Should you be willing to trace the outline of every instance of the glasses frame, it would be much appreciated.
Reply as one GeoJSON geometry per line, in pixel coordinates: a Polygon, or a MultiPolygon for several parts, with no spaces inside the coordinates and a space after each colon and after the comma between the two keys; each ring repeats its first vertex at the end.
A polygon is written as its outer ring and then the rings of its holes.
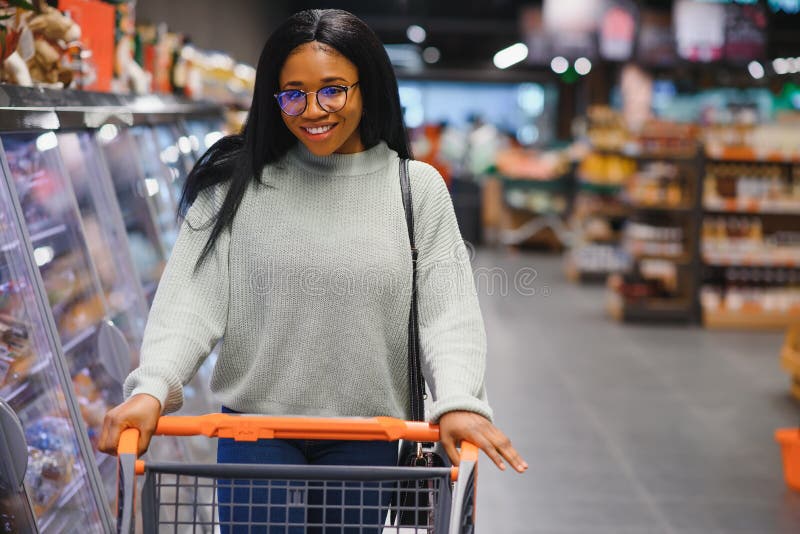
{"type": "Polygon", "coordinates": [[[316,101],[319,108],[328,113],[335,113],[342,110],[346,106],[349,90],[359,84],[360,80],[349,86],[335,84],[327,85],[316,91],[306,91],[299,89],[289,89],[276,93],[273,95],[279,108],[285,115],[294,117],[303,115],[308,107],[308,95],[312,94],[316,95],[316,101]],[[344,102],[340,108],[335,110],[330,110],[323,106],[319,99],[319,93],[330,87],[338,88],[343,90],[345,94],[345,98],[344,102]],[[305,104],[303,108],[299,113],[293,114],[287,113],[280,104],[280,94],[297,91],[303,94],[305,98],[305,104]]]}

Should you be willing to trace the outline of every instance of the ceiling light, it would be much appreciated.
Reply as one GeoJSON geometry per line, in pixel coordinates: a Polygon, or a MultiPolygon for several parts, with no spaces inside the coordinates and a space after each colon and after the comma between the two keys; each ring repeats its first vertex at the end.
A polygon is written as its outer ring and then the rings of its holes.
{"type": "Polygon", "coordinates": [[[53,260],[55,255],[53,247],[49,246],[45,246],[34,249],[34,259],[38,267],[41,267],[49,263],[53,260]]]}
{"type": "Polygon", "coordinates": [[[772,61],[772,67],[776,74],[783,75],[788,73],[789,68],[789,64],[786,58],[777,58],[772,61]]]}
{"type": "Polygon", "coordinates": [[[56,134],[53,132],[48,132],[38,136],[36,140],[36,146],[38,151],[42,152],[58,147],[58,140],[56,134]]]}
{"type": "Polygon", "coordinates": [[[148,196],[154,196],[158,193],[160,188],[158,181],[154,178],[145,178],[145,185],[148,196]]]}
{"type": "Polygon", "coordinates": [[[430,64],[437,63],[441,58],[441,53],[439,49],[435,47],[428,47],[423,50],[422,56],[425,62],[430,64]]]}
{"type": "Polygon", "coordinates": [[[581,75],[586,75],[591,71],[592,65],[591,61],[585,57],[580,57],[575,61],[574,66],[577,73],[581,75]]]}
{"type": "Polygon", "coordinates": [[[748,70],[751,76],[755,79],[759,79],[763,78],[765,74],[765,70],[763,66],[757,61],[751,61],[748,65],[748,70]]]}
{"type": "Polygon", "coordinates": [[[178,140],[178,147],[180,151],[184,154],[189,154],[192,150],[192,144],[190,139],[186,136],[181,136],[178,140]]]}
{"type": "Polygon", "coordinates": [[[99,130],[97,135],[99,139],[102,144],[107,144],[114,140],[117,136],[120,131],[116,125],[107,123],[102,126],[99,130]]]}
{"type": "Polygon", "coordinates": [[[568,60],[562,56],[557,56],[551,60],[551,69],[557,74],[562,74],[568,70],[569,64],[568,60]]]}
{"type": "Polygon", "coordinates": [[[409,40],[413,42],[418,44],[424,42],[427,36],[425,29],[418,25],[410,25],[407,30],[407,36],[409,40]]]}
{"type": "Polygon", "coordinates": [[[528,55],[528,47],[522,43],[516,43],[496,53],[494,57],[494,63],[497,68],[504,69],[509,67],[526,59],[528,55]]]}

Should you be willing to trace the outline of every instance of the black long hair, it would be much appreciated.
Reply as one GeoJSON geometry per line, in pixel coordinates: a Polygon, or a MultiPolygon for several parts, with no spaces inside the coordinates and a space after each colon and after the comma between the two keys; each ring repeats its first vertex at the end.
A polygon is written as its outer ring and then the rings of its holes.
{"type": "Polygon", "coordinates": [[[407,134],[404,126],[396,78],[386,51],[375,33],[360,19],[347,11],[329,9],[300,11],[281,24],[268,39],[259,58],[251,108],[241,133],[224,137],[207,150],[188,175],[179,204],[179,215],[183,217],[202,190],[223,182],[229,182],[227,193],[213,221],[214,226],[198,261],[198,267],[212,250],[220,234],[231,225],[250,181],[259,182],[264,165],[278,161],[298,140],[285,125],[273,95],[278,91],[280,72],[288,56],[297,46],[315,41],[331,47],[348,59],[357,67],[361,94],[365,113],[360,122],[360,136],[365,148],[371,148],[382,140],[402,158],[411,158],[407,134]]]}

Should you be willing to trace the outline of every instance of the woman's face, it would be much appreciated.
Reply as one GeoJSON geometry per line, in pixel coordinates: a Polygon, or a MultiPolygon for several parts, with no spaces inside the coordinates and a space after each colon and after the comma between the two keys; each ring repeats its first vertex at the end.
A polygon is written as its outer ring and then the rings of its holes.
{"type": "MultiPolygon", "coordinates": [[[[346,104],[340,111],[329,112],[320,107],[315,94],[308,94],[306,109],[301,115],[293,116],[281,113],[283,120],[287,127],[308,149],[312,153],[318,156],[325,156],[335,153],[355,153],[365,150],[360,137],[359,126],[363,110],[360,84],[347,90],[346,104]]],[[[352,62],[335,50],[317,42],[311,42],[298,47],[287,57],[279,76],[279,91],[298,89],[309,92],[315,92],[327,86],[336,85],[349,87],[359,81],[357,68],[352,62]]]]}

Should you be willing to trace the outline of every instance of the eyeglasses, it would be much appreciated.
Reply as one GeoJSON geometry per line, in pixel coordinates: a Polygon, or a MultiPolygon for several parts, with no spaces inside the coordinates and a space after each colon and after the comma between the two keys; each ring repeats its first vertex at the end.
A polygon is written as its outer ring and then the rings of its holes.
{"type": "Polygon", "coordinates": [[[307,96],[310,94],[316,94],[316,99],[320,108],[329,113],[334,113],[339,111],[346,105],[348,91],[359,83],[358,81],[349,86],[335,85],[326,86],[316,91],[305,91],[297,89],[287,90],[279,92],[274,95],[280,108],[286,115],[293,116],[298,116],[303,114],[307,108],[308,102],[307,96]]]}

